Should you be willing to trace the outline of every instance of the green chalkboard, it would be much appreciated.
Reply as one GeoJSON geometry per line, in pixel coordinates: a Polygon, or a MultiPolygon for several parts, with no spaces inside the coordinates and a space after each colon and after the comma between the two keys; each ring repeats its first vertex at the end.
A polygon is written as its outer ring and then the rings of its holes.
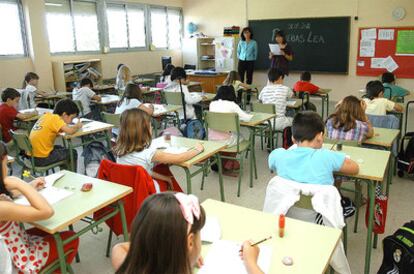
{"type": "Polygon", "coordinates": [[[258,58],[256,64],[256,69],[268,69],[270,66],[270,61],[268,57],[269,51],[269,43],[274,43],[274,34],[275,30],[283,30],[286,35],[287,42],[291,46],[294,53],[294,60],[288,64],[290,71],[302,71],[306,70],[316,72],[342,73],[344,74],[348,73],[349,57],[350,23],[350,17],[330,17],[328,18],[310,18],[288,19],[256,20],[250,20],[249,25],[254,35],[253,39],[257,41],[258,45],[258,58]]]}

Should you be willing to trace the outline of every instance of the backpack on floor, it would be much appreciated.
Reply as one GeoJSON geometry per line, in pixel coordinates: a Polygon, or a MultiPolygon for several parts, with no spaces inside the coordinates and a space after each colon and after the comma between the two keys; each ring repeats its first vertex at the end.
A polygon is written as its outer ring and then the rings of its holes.
{"type": "Polygon", "coordinates": [[[116,162],[116,160],[112,152],[107,149],[103,144],[103,143],[97,141],[93,141],[84,148],[82,155],[84,158],[85,175],[96,178],[97,174],[101,160],[103,159],[107,159],[111,161],[116,162]]]}
{"type": "Polygon", "coordinates": [[[382,264],[377,274],[414,274],[414,221],[406,223],[400,228],[392,235],[386,237],[383,241],[383,249],[384,255],[383,259],[382,264]]]}
{"type": "Polygon", "coordinates": [[[288,149],[289,147],[293,145],[292,137],[292,133],[291,128],[289,125],[288,127],[284,128],[283,132],[282,141],[283,142],[282,146],[284,149],[288,149]]]}
{"type": "Polygon", "coordinates": [[[410,174],[414,173],[414,132],[411,132],[406,134],[404,138],[402,138],[400,151],[398,155],[398,164],[397,162],[398,169],[398,173],[399,177],[403,177],[405,171],[409,174],[410,174]],[[409,139],[408,143],[405,149],[404,148],[404,140],[409,139]]]}

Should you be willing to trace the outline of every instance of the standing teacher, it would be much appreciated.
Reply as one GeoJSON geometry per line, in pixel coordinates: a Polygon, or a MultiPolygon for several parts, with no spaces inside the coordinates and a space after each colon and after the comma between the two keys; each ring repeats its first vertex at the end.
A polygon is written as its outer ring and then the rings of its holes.
{"type": "Polygon", "coordinates": [[[269,52],[269,58],[271,61],[271,68],[275,68],[281,70],[285,76],[289,75],[289,62],[293,60],[293,53],[291,48],[289,44],[287,44],[284,32],[282,30],[278,30],[274,35],[275,42],[279,45],[281,55],[276,55],[271,52],[269,52]]]}
{"type": "Polygon", "coordinates": [[[241,81],[243,83],[246,75],[247,80],[247,84],[252,84],[253,75],[254,67],[254,63],[257,58],[257,42],[251,38],[253,38],[253,34],[249,27],[245,27],[242,31],[241,35],[241,39],[238,44],[237,50],[238,64],[238,71],[241,81]]]}

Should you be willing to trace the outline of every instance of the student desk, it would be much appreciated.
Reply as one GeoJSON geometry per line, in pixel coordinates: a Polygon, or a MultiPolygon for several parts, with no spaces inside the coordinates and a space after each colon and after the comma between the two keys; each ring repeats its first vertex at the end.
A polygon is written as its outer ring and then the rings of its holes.
{"type": "MultiPolygon", "coordinates": [[[[221,239],[242,242],[250,239],[257,241],[272,236],[272,238],[260,245],[266,245],[271,247],[272,251],[271,264],[268,273],[287,273],[291,274],[314,273],[325,273],[329,265],[329,262],[335,248],[340,240],[342,232],[341,230],[293,219],[286,217],[285,234],[281,239],[278,234],[278,219],[275,215],[209,199],[208,199],[201,204],[206,212],[207,217],[217,217],[219,221],[221,229],[221,239]],[[282,263],[282,259],[286,256],[290,256],[293,260],[293,265],[287,266],[282,263]]],[[[209,244],[203,244],[202,249],[203,258],[205,259],[210,247],[209,244]]]]}
{"type": "Polygon", "coordinates": [[[154,131],[153,136],[158,136],[159,119],[161,122],[162,116],[166,115],[170,113],[174,113],[176,117],[177,124],[177,128],[181,127],[180,126],[180,123],[178,111],[183,108],[179,105],[171,105],[157,104],[153,104],[154,108],[154,113],[153,111],[152,117],[155,119],[152,119],[154,131]]]}
{"type": "Polygon", "coordinates": [[[110,84],[108,85],[96,85],[91,89],[95,92],[99,94],[104,93],[109,93],[113,94],[116,93],[115,86],[116,85],[110,84]]]}
{"type": "Polygon", "coordinates": [[[7,158],[7,164],[12,164],[15,160],[15,158],[11,156],[8,155],[7,158]]]}
{"type": "MultiPolygon", "coordinates": [[[[193,139],[182,137],[171,136],[171,147],[178,147],[193,148],[196,144],[201,143],[204,147],[204,151],[191,159],[181,163],[175,165],[179,166],[183,168],[186,174],[187,186],[187,193],[192,193],[192,189],[191,178],[204,171],[212,165],[217,163],[219,171],[219,180],[221,200],[224,201],[225,199],[224,188],[223,184],[222,171],[221,158],[218,152],[219,152],[228,146],[220,142],[209,141],[203,140],[193,139]],[[191,173],[190,168],[196,165],[202,165],[202,167],[198,168],[195,172],[191,173]],[[203,162],[214,156],[216,160],[209,162],[211,163],[203,162]]],[[[152,140],[151,146],[156,147],[165,147],[166,143],[163,136],[152,140]]],[[[204,182],[204,175],[202,179],[204,182]]]]}
{"type": "Polygon", "coordinates": [[[111,130],[114,126],[114,125],[101,122],[97,121],[91,121],[83,124],[83,127],[73,134],[70,135],[62,133],[63,140],[65,145],[69,150],[69,155],[71,166],[71,170],[75,172],[77,163],[74,163],[74,156],[71,150],[77,147],[85,146],[94,141],[106,140],[108,148],[112,147],[111,146],[111,130]],[[96,136],[93,138],[86,139],[85,137],[92,134],[96,134],[97,133],[104,133],[104,136],[96,136]],[[79,137],[83,140],[77,145],[73,145],[72,139],[79,137]]]}
{"type": "Polygon", "coordinates": [[[35,111],[39,112],[38,113],[38,115],[34,116],[21,120],[23,122],[34,122],[38,120],[43,114],[48,113],[53,113],[53,109],[45,108],[41,108],[37,107],[35,108],[22,110],[18,111],[23,114],[26,113],[31,113],[35,111]]]}
{"type": "Polygon", "coordinates": [[[213,100],[216,95],[216,94],[211,93],[199,92],[192,92],[190,93],[197,94],[203,97],[202,102],[209,102],[213,100]]]}
{"type": "Polygon", "coordinates": [[[132,81],[135,82],[137,84],[150,84],[155,82],[155,79],[149,78],[136,78],[132,81]]]}
{"type": "Polygon", "coordinates": [[[120,99],[120,96],[116,95],[112,95],[106,94],[101,96],[101,101],[92,100],[94,101],[91,101],[98,105],[106,105],[118,103],[120,99]]]}
{"type": "Polygon", "coordinates": [[[58,92],[54,94],[42,95],[37,95],[35,98],[36,101],[45,102],[47,103],[49,107],[52,105],[53,105],[58,101],[66,97],[71,97],[73,93],[69,92],[58,92]]]}
{"type": "Polygon", "coordinates": [[[267,122],[270,128],[271,128],[271,121],[275,116],[276,118],[276,114],[260,113],[256,112],[252,112],[249,114],[253,115],[252,119],[249,121],[240,121],[240,125],[243,126],[248,127],[250,132],[249,141],[250,139],[250,160],[253,165],[251,164],[250,167],[250,187],[253,187],[253,166],[254,166],[255,179],[257,179],[257,169],[256,165],[255,148],[255,131],[257,127],[258,126],[262,124],[267,122]]]}
{"type": "MultiPolygon", "coordinates": [[[[343,146],[342,152],[350,156],[350,158],[358,163],[359,167],[359,173],[355,175],[345,175],[338,172],[338,174],[346,176],[350,178],[360,179],[366,182],[368,191],[370,213],[369,211],[369,218],[367,236],[366,248],[365,269],[364,274],[370,274],[371,249],[373,245],[372,244],[372,236],[374,213],[375,193],[376,185],[382,182],[385,176],[385,172],[388,165],[391,153],[388,151],[379,150],[357,147],[343,146]]],[[[330,149],[333,145],[324,143],[323,148],[330,149]]],[[[374,236],[374,247],[376,247],[377,235],[374,236]]]]}
{"type": "Polygon", "coordinates": [[[322,119],[324,119],[325,107],[326,105],[326,117],[330,116],[329,115],[329,93],[333,90],[331,89],[320,88],[318,92],[314,94],[310,95],[310,97],[316,97],[321,99],[321,104],[322,102],[321,109],[321,115],[322,119]]]}
{"type": "Polygon", "coordinates": [[[50,219],[29,223],[37,228],[48,233],[53,235],[56,240],[60,266],[62,273],[67,273],[67,268],[64,255],[63,245],[81,236],[115,215],[120,214],[122,223],[124,240],[128,241],[128,232],[124,208],[122,198],[133,192],[132,188],[130,187],[105,181],[79,174],[68,171],[61,171],[66,174],[54,184],[55,187],[68,189],[70,191],[74,192],[72,195],[60,201],[53,205],[54,214],[50,219]],[[79,231],[73,236],[63,241],[60,236],[59,232],[66,229],[78,221],[111,204],[115,209],[111,212],[103,216],[98,220],[90,223],[79,231]],[[80,189],[84,183],[93,183],[93,188],[88,192],[82,192],[80,189]]]}
{"type": "Polygon", "coordinates": [[[161,96],[160,94],[163,90],[162,88],[150,87],[151,88],[142,90],[143,98],[144,96],[143,101],[147,103],[154,103],[157,95],[161,96]]]}
{"type": "Polygon", "coordinates": [[[288,101],[288,103],[286,107],[286,108],[290,109],[294,109],[296,113],[298,110],[299,112],[299,110],[302,106],[302,100],[300,99],[290,98],[286,101],[288,101]],[[293,104],[289,102],[294,102],[293,104]]]}

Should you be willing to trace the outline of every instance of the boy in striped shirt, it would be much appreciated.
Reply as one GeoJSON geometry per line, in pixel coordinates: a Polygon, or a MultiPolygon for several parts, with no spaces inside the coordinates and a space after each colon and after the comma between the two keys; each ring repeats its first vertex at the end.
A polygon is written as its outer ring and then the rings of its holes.
{"type": "Polygon", "coordinates": [[[286,109],[288,97],[289,98],[293,96],[292,90],[288,87],[283,85],[284,73],[280,70],[275,68],[271,68],[268,72],[268,78],[269,80],[268,85],[263,88],[259,95],[259,100],[264,104],[275,104],[276,110],[276,121],[275,130],[282,130],[286,127],[291,126],[293,118],[291,117],[286,117],[286,109]]]}

